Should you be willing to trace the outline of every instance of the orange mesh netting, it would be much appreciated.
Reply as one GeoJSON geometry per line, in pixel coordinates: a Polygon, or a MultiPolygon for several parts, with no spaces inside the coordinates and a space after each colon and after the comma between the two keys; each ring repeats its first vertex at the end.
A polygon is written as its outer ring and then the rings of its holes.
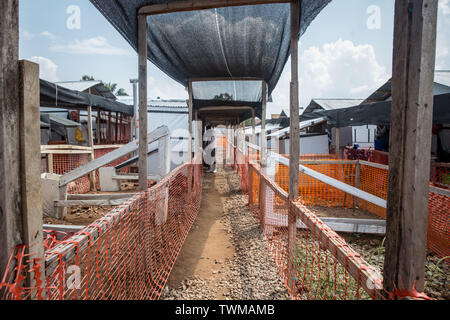
{"type": "MultiPolygon", "coordinates": [[[[83,153],[85,154],[53,154],[53,173],[60,175],[63,175],[89,162],[91,158],[89,154],[83,153]]],[[[67,192],[70,194],[85,194],[91,190],[89,175],[86,175],[68,184],[68,188],[67,192]]],[[[119,147],[111,147],[113,148],[97,149],[94,152],[96,159],[105,155],[117,149],[119,147]]],[[[50,172],[47,159],[45,157],[41,157],[41,172],[46,173],[50,172]]],[[[108,167],[116,166],[131,158],[127,155],[106,166],[108,167]]],[[[99,188],[99,173],[97,169],[94,174],[96,174],[97,188],[99,188]]],[[[128,172],[130,168],[123,168],[120,172],[128,172]]]]}
{"type": "Polygon", "coordinates": [[[258,164],[248,164],[250,181],[248,193],[250,206],[264,233],[269,250],[277,265],[280,273],[293,299],[318,299],[322,300],[382,298],[380,292],[375,288],[381,288],[381,277],[375,273],[375,269],[365,262],[358,253],[351,249],[342,238],[327,226],[300,202],[289,202],[287,193],[261,172],[258,164]],[[290,211],[297,220],[297,231],[292,246],[289,246],[289,236],[288,223],[290,211]]]}
{"type": "Polygon", "coordinates": [[[155,299],[159,298],[186,237],[199,211],[202,193],[202,176],[201,165],[185,164],[176,169],[159,183],[145,192],[139,193],[122,205],[116,208],[108,214],[69,238],[50,246],[45,253],[45,262],[32,260],[32,256],[25,255],[23,246],[19,246],[11,256],[9,272],[5,273],[0,284],[0,299],[26,299],[32,296],[41,299],[77,299],[155,299]],[[39,281],[36,286],[27,287],[24,281],[26,274],[39,281]],[[189,175],[193,185],[188,189],[189,175]]]}

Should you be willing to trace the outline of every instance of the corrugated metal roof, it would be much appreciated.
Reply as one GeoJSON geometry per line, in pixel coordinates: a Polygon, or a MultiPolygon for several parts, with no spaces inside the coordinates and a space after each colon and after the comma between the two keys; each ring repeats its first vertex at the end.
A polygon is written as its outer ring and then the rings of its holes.
{"type": "Polygon", "coordinates": [[[64,118],[51,114],[49,114],[50,121],[62,125],[66,127],[76,127],[81,126],[81,124],[68,119],[64,118]]]}
{"type": "Polygon", "coordinates": [[[355,106],[360,104],[365,100],[363,99],[314,99],[311,101],[313,101],[325,110],[333,110],[345,108],[355,106]]]}
{"type": "Polygon", "coordinates": [[[82,92],[89,93],[89,89],[91,89],[91,94],[96,94],[109,99],[116,100],[117,98],[103,83],[102,81],[91,80],[89,81],[72,81],[56,82],[55,84],[64,88],[68,89],[82,92]]]}
{"type": "Polygon", "coordinates": [[[435,73],[434,81],[437,83],[450,87],[450,70],[436,70],[435,73]]]}
{"type": "MultiPolygon", "coordinates": [[[[311,120],[300,122],[299,127],[300,130],[310,127],[323,122],[327,120],[326,119],[322,117],[323,118],[318,118],[311,120]]],[[[288,127],[283,129],[282,129],[271,134],[266,137],[274,137],[279,138],[290,134],[290,127],[288,127]]]]}
{"type": "MultiPolygon", "coordinates": [[[[187,100],[177,99],[162,100],[160,99],[156,100],[152,99],[148,99],[148,103],[149,111],[162,112],[162,113],[167,112],[188,112],[187,100]]],[[[134,103],[133,97],[118,97],[118,101],[126,104],[133,105],[134,103]]]]}

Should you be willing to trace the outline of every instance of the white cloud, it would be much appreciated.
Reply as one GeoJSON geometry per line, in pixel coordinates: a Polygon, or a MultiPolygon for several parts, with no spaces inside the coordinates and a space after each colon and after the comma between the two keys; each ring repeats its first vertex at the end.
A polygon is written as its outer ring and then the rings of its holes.
{"type": "Polygon", "coordinates": [[[115,47],[109,43],[105,37],[98,36],[96,37],[84,40],[76,40],[63,44],[56,44],[51,46],[50,50],[58,52],[62,52],[72,54],[81,54],[110,55],[128,55],[131,53],[127,50],[122,48],[115,47]]]}
{"type": "Polygon", "coordinates": [[[439,5],[437,27],[437,32],[436,55],[436,69],[450,69],[450,0],[440,0],[439,5]]]}
{"type": "Polygon", "coordinates": [[[441,14],[448,15],[450,14],[450,0],[439,0],[439,4],[438,2],[439,7],[439,11],[443,13],[441,14]]]}
{"type": "MultiPolygon", "coordinates": [[[[351,41],[339,39],[335,42],[325,44],[321,47],[311,47],[304,51],[299,58],[300,86],[300,105],[306,107],[312,98],[366,98],[372,91],[376,89],[388,80],[389,76],[385,68],[378,63],[373,47],[367,44],[361,45],[356,45],[351,41]]],[[[273,93],[274,103],[286,109],[289,105],[290,60],[288,61],[287,66],[282,75],[278,86],[273,93]]]]}
{"type": "Polygon", "coordinates": [[[34,56],[26,60],[29,60],[38,64],[39,64],[40,78],[51,82],[55,82],[59,81],[57,74],[58,67],[54,62],[47,58],[38,56],[34,56]]]}

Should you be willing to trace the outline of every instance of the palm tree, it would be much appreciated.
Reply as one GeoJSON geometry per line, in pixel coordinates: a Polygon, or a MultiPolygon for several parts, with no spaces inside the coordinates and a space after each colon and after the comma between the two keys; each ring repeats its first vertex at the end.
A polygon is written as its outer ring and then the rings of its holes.
{"type": "Polygon", "coordinates": [[[84,81],[91,81],[95,80],[93,76],[85,75],[83,75],[81,80],[84,81]]]}
{"type": "Polygon", "coordinates": [[[128,95],[125,91],[125,89],[121,88],[120,89],[119,88],[115,94],[117,96],[128,96],[128,95]]]}

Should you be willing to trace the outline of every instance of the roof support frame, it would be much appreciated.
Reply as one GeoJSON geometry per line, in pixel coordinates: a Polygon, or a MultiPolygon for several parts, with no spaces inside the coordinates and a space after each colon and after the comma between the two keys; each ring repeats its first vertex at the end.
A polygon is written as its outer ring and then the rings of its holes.
{"type": "Polygon", "coordinates": [[[288,3],[292,0],[182,0],[180,1],[161,4],[149,5],[141,7],[138,12],[138,15],[142,16],[146,16],[178,12],[193,11],[211,9],[224,7],[254,5],[269,4],[288,3]]]}

